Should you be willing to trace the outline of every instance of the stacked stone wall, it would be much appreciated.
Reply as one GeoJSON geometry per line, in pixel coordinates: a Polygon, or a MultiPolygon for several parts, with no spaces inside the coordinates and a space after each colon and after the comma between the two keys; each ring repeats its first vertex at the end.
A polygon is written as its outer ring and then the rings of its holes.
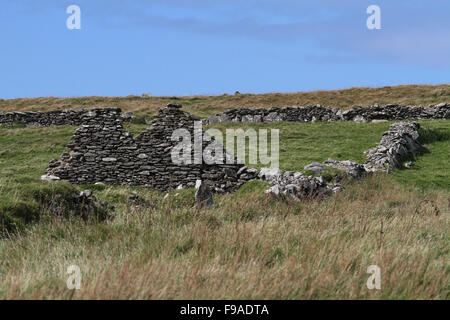
{"type": "Polygon", "coordinates": [[[46,112],[35,112],[31,111],[21,112],[10,112],[4,113],[0,111],[0,125],[11,125],[15,123],[25,124],[27,126],[41,126],[64,125],[74,125],[79,126],[83,124],[96,124],[101,125],[106,121],[116,121],[121,122],[126,121],[130,121],[133,113],[127,112],[123,114],[120,108],[95,108],[91,110],[84,109],[74,110],[58,110],[46,112]]]}
{"type": "MultiPolygon", "coordinates": [[[[105,117],[101,123],[83,124],[74,134],[71,141],[68,145],[69,151],[63,154],[59,160],[52,160],[49,165],[46,174],[54,179],[66,180],[76,184],[89,184],[102,183],[112,185],[121,185],[144,186],[160,190],[167,190],[179,187],[194,187],[197,180],[207,180],[215,192],[226,192],[236,190],[241,185],[256,176],[257,170],[248,168],[224,150],[222,146],[223,160],[219,163],[207,164],[203,161],[195,161],[197,155],[193,147],[191,153],[191,163],[182,163],[178,164],[172,160],[172,149],[181,142],[173,140],[173,133],[178,129],[185,130],[193,141],[196,134],[205,135],[203,131],[195,132],[195,121],[200,121],[188,113],[180,110],[181,106],[171,104],[160,110],[148,129],[135,138],[124,129],[120,119],[112,119],[105,117]],[[233,158],[233,163],[226,159],[233,158]]],[[[202,140],[202,150],[211,143],[218,142],[202,140]]]]}
{"type": "Polygon", "coordinates": [[[374,120],[395,120],[418,119],[450,119],[450,104],[442,103],[437,105],[432,105],[428,107],[416,106],[404,106],[395,104],[383,105],[376,105],[365,107],[355,106],[348,110],[343,110],[338,108],[326,107],[319,105],[313,105],[305,107],[287,107],[283,108],[273,107],[268,109],[260,108],[242,108],[230,109],[222,113],[209,117],[204,120],[205,125],[223,122],[280,122],[284,121],[295,122],[337,121],[347,121],[366,122],[374,120]]]}

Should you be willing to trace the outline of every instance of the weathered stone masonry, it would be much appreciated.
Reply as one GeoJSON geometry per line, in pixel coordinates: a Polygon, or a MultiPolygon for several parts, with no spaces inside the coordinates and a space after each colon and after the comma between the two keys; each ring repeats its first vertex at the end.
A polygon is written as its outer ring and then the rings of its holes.
{"type": "MultiPolygon", "coordinates": [[[[112,185],[136,185],[149,187],[161,190],[173,189],[181,185],[185,187],[194,187],[197,180],[207,180],[215,192],[224,192],[236,190],[244,183],[256,176],[257,170],[248,168],[242,163],[227,164],[226,157],[233,157],[223,149],[224,164],[208,165],[204,163],[196,164],[177,165],[172,162],[171,155],[171,150],[179,142],[170,140],[175,129],[187,129],[194,138],[194,121],[198,120],[188,113],[180,110],[181,106],[171,104],[161,109],[149,128],[134,139],[132,134],[126,131],[123,127],[121,118],[111,118],[104,114],[101,120],[97,114],[97,119],[90,124],[85,124],[75,132],[71,141],[68,145],[69,151],[63,154],[60,159],[51,161],[47,170],[46,174],[77,184],[93,184],[99,182],[112,185]]],[[[203,149],[211,142],[203,141],[203,149]]],[[[191,156],[194,158],[194,149],[191,156]]]]}
{"type": "MultiPolygon", "coordinates": [[[[346,173],[349,178],[353,179],[357,179],[377,171],[380,171],[389,173],[392,169],[401,167],[403,161],[413,156],[424,147],[419,142],[419,131],[420,125],[415,122],[399,122],[391,125],[388,131],[384,133],[379,145],[366,151],[367,159],[364,164],[359,164],[349,160],[343,161],[328,159],[322,163],[314,162],[304,167],[304,169],[312,171],[319,175],[324,172],[326,167],[338,169],[346,173]]],[[[273,186],[265,192],[277,197],[286,197],[294,200],[298,200],[302,198],[320,196],[341,190],[343,186],[341,181],[331,181],[326,183],[322,176],[307,176],[300,172],[283,172],[278,169],[273,169],[263,168],[259,174],[259,178],[269,181],[273,186]]]]}
{"type": "Polygon", "coordinates": [[[381,140],[378,146],[365,151],[367,159],[364,165],[365,170],[369,172],[381,171],[390,172],[394,169],[402,167],[402,162],[411,157],[424,148],[419,141],[419,135],[420,123],[408,121],[406,122],[398,122],[391,125],[388,131],[384,132],[381,140]]]}
{"type": "Polygon", "coordinates": [[[77,125],[98,123],[101,124],[101,121],[129,121],[132,117],[132,113],[128,112],[122,114],[120,108],[95,108],[91,110],[82,109],[78,110],[58,110],[46,112],[34,112],[30,111],[22,112],[12,112],[2,113],[0,110],[0,125],[10,125],[14,123],[22,123],[28,126],[34,125],[37,126],[65,125],[77,125]]]}
{"type": "Polygon", "coordinates": [[[349,110],[343,110],[338,108],[326,107],[319,105],[315,105],[304,107],[287,107],[283,108],[273,107],[268,109],[260,108],[253,109],[249,108],[230,109],[214,116],[211,116],[204,120],[204,124],[213,124],[223,122],[280,122],[284,121],[295,122],[337,121],[351,121],[364,122],[381,119],[386,120],[425,119],[450,119],[450,104],[442,103],[437,105],[432,105],[426,108],[419,106],[403,106],[395,104],[383,105],[381,106],[377,104],[367,107],[356,106],[349,110]]]}
{"type": "MultiPolygon", "coordinates": [[[[450,104],[442,103],[437,105],[431,105],[426,108],[419,106],[403,106],[395,104],[381,105],[376,104],[368,107],[356,106],[349,110],[342,110],[338,108],[326,107],[319,105],[313,105],[305,107],[266,108],[241,108],[231,109],[203,120],[204,124],[212,124],[220,122],[279,122],[283,121],[298,122],[333,121],[355,121],[362,122],[379,119],[390,120],[421,119],[450,119],[450,104]]],[[[129,121],[132,117],[132,112],[126,112],[122,114],[120,108],[97,108],[90,110],[83,109],[77,110],[58,110],[46,112],[14,112],[0,113],[0,125],[6,125],[18,122],[27,125],[49,126],[54,125],[83,125],[107,117],[113,119],[120,118],[124,121],[129,121]]]]}

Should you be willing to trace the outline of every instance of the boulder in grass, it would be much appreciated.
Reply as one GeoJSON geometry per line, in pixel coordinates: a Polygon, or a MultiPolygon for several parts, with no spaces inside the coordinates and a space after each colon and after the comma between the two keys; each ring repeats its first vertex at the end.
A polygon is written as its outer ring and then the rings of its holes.
{"type": "Polygon", "coordinates": [[[195,194],[195,200],[198,207],[203,208],[207,208],[213,206],[213,203],[212,192],[207,182],[208,181],[199,181],[201,182],[197,182],[196,186],[198,186],[198,188],[195,194]]]}

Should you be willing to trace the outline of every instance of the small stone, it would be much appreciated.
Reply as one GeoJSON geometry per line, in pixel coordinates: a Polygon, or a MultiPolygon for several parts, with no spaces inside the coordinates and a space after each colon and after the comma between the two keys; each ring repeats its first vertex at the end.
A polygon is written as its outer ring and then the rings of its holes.
{"type": "Polygon", "coordinates": [[[279,198],[281,193],[280,191],[280,187],[279,185],[275,185],[265,191],[266,194],[269,194],[274,196],[278,198],[278,196],[279,198]]]}
{"type": "Polygon", "coordinates": [[[283,174],[283,172],[278,168],[262,168],[259,173],[258,177],[263,180],[270,181],[268,182],[273,182],[279,179],[283,174]]]}
{"type": "Polygon", "coordinates": [[[48,181],[50,182],[55,181],[59,181],[60,179],[59,177],[52,175],[42,175],[41,178],[42,181],[48,181]]]}
{"type": "Polygon", "coordinates": [[[303,168],[305,169],[303,170],[308,171],[313,171],[315,175],[316,174],[320,174],[324,172],[324,165],[321,163],[317,162],[313,162],[303,168]]]}
{"type": "Polygon", "coordinates": [[[412,168],[410,167],[414,166],[414,163],[411,161],[406,163],[403,165],[407,168],[412,168]]]}
{"type": "Polygon", "coordinates": [[[122,118],[127,119],[132,119],[133,117],[133,112],[125,112],[122,116],[122,118]]]}
{"type": "Polygon", "coordinates": [[[169,103],[168,105],[167,103],[167,108],[174,108],[178,109],[182,108],[182,105],[181,104],[169,103]]]}
{"type": "Polygon", "coordinates": [[[295,172],[293,176],[294,179],[298,179],[302,177],[303,177],[303,173],[301,172],[295,172]]]}
{"type": "Polygon", "coordinates": [[[133,195],[129,195],[128,198],[129,201],[136,201],[140,198],[136,195],[132,194],[133,195]]]}
{"type": "Polygon", "coordinates": [[[336,187],[335,187],[332,189],[333,193],[337,193],[341,191],[342,189],[342,187],[338,187],[340,186],[336,187]]]}
{"type": "Polygon", "coordinates": [[[91,197],[92,193],[92,191],[88,189],[89,190],[85,190],[81,192],[80,191],[80,196],[83,196],[88,198],[91,197]]]}
{"type": "Polygon", "coordinates": [[[246,166],[242,166],[237,172],[237,174],[238,176],[242,174],[243,172],[247,170],[247,167],[246,166]]]}
{"type": "Polygon", "coordinates": [[[366,123],[368,122],[367,119],[366,119],[363,117],[359,115],[358,115],[354,117],[353,121],[357,123],[366,123]]]}

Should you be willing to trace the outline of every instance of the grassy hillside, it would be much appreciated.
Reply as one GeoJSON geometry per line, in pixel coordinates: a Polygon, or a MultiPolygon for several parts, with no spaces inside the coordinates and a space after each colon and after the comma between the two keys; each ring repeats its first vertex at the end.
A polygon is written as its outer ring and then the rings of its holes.
{"type": "Polygon", "coordinates": [[[146,98],[138,96],[116,97],[102,97],[98,96],[88,97],[60,98],[51,97],[39,98],[29,98],[0,100],[0,111],[51,110],[69,108],[73,109],[99,107],[119,107],[126,111],[132,111],[138,114],[147,113],[154,114],[158,108],[170,102],[182,103],[185,110],[202,117],[212,115],[234,107],[262,107],[277,106],[282,107],[286,106],[316,104],[346,108],[355,105],[363,105],[396,103],[408,105],[427,105],[450,101],[450,83],[441,85],[414,85],[392,86],[377,88],[353,88],[341,90],[320,91],[288,93],[247,94],[206,96],[152,97],[146,98]]]}
{"type": "Polygon", "coordinates": [[[77,221],[54,220],[33,225],[25,234],[10,240],[0,241],[0,298],[63,299],[330,299],[448,299],[448,285],[450,278],[448,263],[449,248],[448,225],[449,214],[448,193],[434,191],[421,194],[405,190],[387,177],[376,177],[348,186],[347,192],[326,201],[287,204],[271,200],[262,195],[262,186],[254,185],[233,195],[216,198],[217,207],[211,210],[197,211],[192,208],[193,192],[186,191],[163,202],[161,195],[141,192],[153,205],[148,207],[125,206],[126,190],[113,188],[104,190],[102,195],[123,202],[115,219],[108,224],[77,221]],[[368,278],[367,267],[375,264],[381,268],[382,290],[368,290],[365,284],[368,278]],[[67,269],[71,265],[79,266],[82,273],[81,289],[76,291],[66,289],[67,269]],[[435,216],[434,205],[440,209],[440,214],[435,216]]]}
{"type": "MultiPolygon", "coordinates": [[[[241,128],[245,130],[252,128],[256,130],[263,129],[278,129],[280,133],[280,145],[279,150],[280,166],[281,170],[303,171],[304,166],[314,161],[322,162],[330,158],[341,160],[350,160],[360,163],[364,163],[366,158],[363,152],[368,149],[377,145],[381,139],[382,135],[394,121],[382,123],[368,123],[360,124],[352,122],[344,122],[292,123],[224,123],[208,126],[222,130],[224,139],[226,135],[226,128],[241,128]]],[[[393,173],[394,179],[406,186],[412,186],[422,189],[429,189],[438,188],[450,191],[450,168],[448,164],[448,158],[450,154],[450,120],[422,120],[418,122],[422,125],[421,138],[427,149],[424,153],[414,159],[415,164],[411,169],[397,170],[393,173]]],[[[260,168],[265,165],[258,164],[254,167],[260,168]]]]}
{"type": "MultiPolygon", "coordinates": [[[[246,184],[235,194],[215,196],[216,208],[199,211],[193,208],[194,190],[173,191],[166,200],[161,192],[141,188],[96,186],[95,194],[117,206],[114,220],[101,222],[48,218],[31,196],[44,187],[59,189],[66,188],[66,184],[46,184],[39,180],[50,159],[59,157],[76,128],[68,126],[43,128],[0,128],[0,214],[21,215],[31,212],[41,217],[40,221],[28,225],[22,233],[0,238],[0,298],[95,299],[102,298],[141,299],[213,299],[217,298],[278,299],[320,298],[399,299],[418,298],[449,299],[448,284],[450,280],[449,257],[450,170],[448,166],[450,121],[420,121],[424,128],[423,140],[430,152],[417,157],[416,164],[412,169],[396,171],[393,176],[379,175],[348,185],[345,191],[324,201],[306,201],[299,203],[278,202],[265,196],[266,183],[254,181],[246,184]],[[67,269],[71,265],[79,265],[82,273],[81,289],[76,292],[66,289],[67,269]],[[380,266],[382,274],[382,290],[368,290],[365,284],[368,277],[367,267],[374,264],[380,266]],[[138,207],[128,202],[126,197],[134,192],[146,200],[148,204],[138,207]],[[16,212],[6,208],[20,208],[16,212]]],[[[280,128],[280,165],[282,169],[301,170],[306,163],[329,158],[363,160],[362,151],[376,144],[390,123],[342,123],[289,123],[271,124],[270,128],[280,128]]],[[[144,129],[144,125],[128,124],[129,131],[138,132],[144,129]]],[[[224,130],[239,124],[221,124],[214,127],[224,130]]],[[[268,124],[250,124],[254,129],[265,128],[268,124]]],[[[95,186],[78,186],[78,190],[95,186]]]]}

